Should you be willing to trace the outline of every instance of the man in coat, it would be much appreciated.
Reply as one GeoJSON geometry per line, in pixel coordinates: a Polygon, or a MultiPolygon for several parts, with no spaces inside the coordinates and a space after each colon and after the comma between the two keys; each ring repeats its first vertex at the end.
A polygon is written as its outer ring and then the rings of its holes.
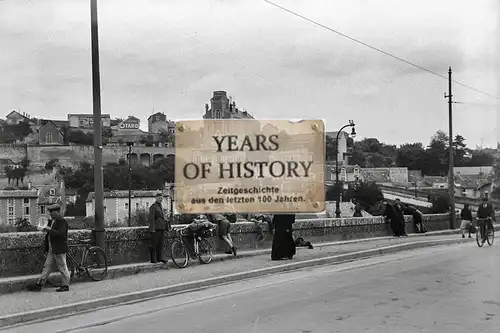
{"type": "Polygon", "coordinates": [[[67,266],[66,257],[68,250],[68,223],[61,215],[61,207],[57,204],[46,207],[51,217],[47,225],[41,229],[45,234],[44,249],[45,247],[46,258],[40,278],[36,284],[28,287],[29,290],[34,291],[41,291],[48,278],[51,273],[54,265],[61,274],[61,286],[55,291],[60,292],[64,292],[69,291],[70,273],[67,266]]]}
{"type": "Polygon", "coordinates": [[[159,192],[156,196],[156,201],[150,207],[148,216],[150,237],[151,241],[150,252],[150,257],[151,263],[155,263],[160,262],[166,264],[167,262],[164,256],[165,232],[170,227],[167,222],[164,215],[164,211],[162,205],[163,195],[159,192]]]}

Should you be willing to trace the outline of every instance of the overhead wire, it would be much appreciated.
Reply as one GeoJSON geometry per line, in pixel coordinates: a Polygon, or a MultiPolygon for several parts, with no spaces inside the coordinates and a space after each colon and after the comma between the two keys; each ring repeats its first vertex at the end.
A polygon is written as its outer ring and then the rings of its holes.
{"type": "MultiPolygon", "coordinates": [[[[319,22],[298,13],[280,5],[268,0],[262,0],[265,2],[276,7],[277,8],[290,14],[300,18],[329,31],[339,35],[354,42],[362,45],[375,51],[383,54],[387,56],[429,73],[444,79],[448,80],[448,77],[431,70],[395,55],[355,38],[327,26],[319,22]]],[[[453,83],[482,94],[496,99],[500,99],[500,97],[491,94],[487,92],[483,91],[461,82],[460,81],[452,80],[453,83]]]]}

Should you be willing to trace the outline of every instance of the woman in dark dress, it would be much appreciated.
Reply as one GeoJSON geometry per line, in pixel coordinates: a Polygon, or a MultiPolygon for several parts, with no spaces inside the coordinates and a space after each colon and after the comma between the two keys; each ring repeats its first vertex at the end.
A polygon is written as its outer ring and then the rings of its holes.
{"type": "Polygon", "coordinates": [[[295,214],[275,214],[273,218],[274,230],[274,234],[272,248],[271,259],[273,260],[292,259],[296,252],[296,248],[295,243],[293,237],[293,230],[292,226],[295,221],[295,214]]]}

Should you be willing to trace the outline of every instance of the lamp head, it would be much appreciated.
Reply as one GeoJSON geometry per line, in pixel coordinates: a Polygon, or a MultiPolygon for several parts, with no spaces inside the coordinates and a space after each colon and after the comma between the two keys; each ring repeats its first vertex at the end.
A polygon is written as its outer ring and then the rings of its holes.
{"type": "Polygon", "coordinates": [[[353,127],[352,126],[351,137],[354,138],[355,138],[356,134],[355,128],[353,127]]]}

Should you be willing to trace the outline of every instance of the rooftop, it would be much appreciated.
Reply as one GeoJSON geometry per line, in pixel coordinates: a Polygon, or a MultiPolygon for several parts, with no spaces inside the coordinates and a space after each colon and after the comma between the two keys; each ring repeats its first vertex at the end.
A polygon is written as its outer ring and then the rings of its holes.
{"type": "Polygon", "coordinates": [[[0,190],[0,198],[38,198],[38,192],[35,188],[34,190],[0,190]]]}

